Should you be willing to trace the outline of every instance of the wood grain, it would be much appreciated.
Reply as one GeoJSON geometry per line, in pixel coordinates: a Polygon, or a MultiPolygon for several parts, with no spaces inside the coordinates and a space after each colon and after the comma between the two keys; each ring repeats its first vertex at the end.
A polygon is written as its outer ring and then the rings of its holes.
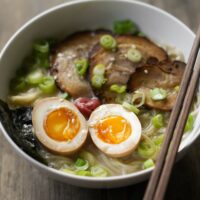
{"type": "MultiPolygon", "coordinates": [[[[0,134],[0,200],[72,200],[70,199],[77,200],[79,199],[84,200],[113,200],[132,199],[137,200],[142,199],[143,194],[146,186],[146,182],[131,186],[118,189],[104,190],[92,190],[75,187],[52,180],[39,172],[23,159],[17,155],[3,137],[0,134]]],[[[200,200],[200,147],[199,149],[200,140],[197,140],[192,146],[184,158],[175,165],[166,196],[167,200],[183,200],[187,199],[192,200],[200,200]]],[[[29,19],[42,11],[55,5],[65,2],[65,0],[13,0],[0,0],[0,50],[15,31],[29,19]]],[[[171,13],[180,19],[192,29],[196,31],[200,16],[199,7],[200,9],[200,0],[141,0],[143,1],[157,6],[171,13]]]]}

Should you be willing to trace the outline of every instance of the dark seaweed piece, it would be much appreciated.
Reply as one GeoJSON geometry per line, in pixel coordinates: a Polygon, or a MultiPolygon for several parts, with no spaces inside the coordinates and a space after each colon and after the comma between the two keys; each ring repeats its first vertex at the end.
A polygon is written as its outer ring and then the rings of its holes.
{"type": "Polygon", "coordinates": [[[0,120],[4,128],[17,145],[25,152],[32,157],[41,162],[45,164],[47,164],[45,160],[40,154],[41,147],[39,143],[36,139],[33,134],[33,130],[31,116],[32,108],[30,107],[23,107],[15,109],[9,109],[8,105],[4,101],[0,100],[0,120]]]}

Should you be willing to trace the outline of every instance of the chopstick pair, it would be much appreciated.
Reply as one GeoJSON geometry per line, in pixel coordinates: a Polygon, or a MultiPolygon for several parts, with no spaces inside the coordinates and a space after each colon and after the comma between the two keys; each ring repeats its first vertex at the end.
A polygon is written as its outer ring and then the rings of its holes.
{"type": "Polygon", "coordinates": [[[169,180],[173,165],[175,161],[177,152],[183,135],[184,129],[193,99],[196,89],[197,84],[199,79],[200,69],[200,54],[198,58],[198,55],[200,44],[200,26],[199,26],[196,37],[194,41],[185,71],[182,80],[179,93],[176,102],[172,111],[166,132],[164,141],[157,163],[149,181],[143,200],[163,200],[167,186],[169,180]]]}

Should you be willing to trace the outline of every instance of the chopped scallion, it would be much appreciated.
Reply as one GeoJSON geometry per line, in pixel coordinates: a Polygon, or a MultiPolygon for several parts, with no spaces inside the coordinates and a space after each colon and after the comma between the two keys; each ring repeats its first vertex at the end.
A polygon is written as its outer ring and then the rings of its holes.
{"type": "Polygon", "coordinates": [[[110,35],[103,35],[100,39],[100,45],[104,48],[108,50],[112,50],[116,48],[117,47],[117,43],[115,39],[116,38],[114,38],[110,35]]]}
{"type": "Polygon", "coordinates": [[[77,72],[80,76],[84,76],[86,73],[87,69],[89,65],[89,63],[87,59],[83,58],[75,60],[75,67],[77,72]]]}
{"type": "Polygon", "coordinates": [[[126,109],[130,111],[136,113],[134,114],[139,114],[140,110],[136,107],[133,105],[126,102],[123,102],[122,106],[126,109]]]}
{"type": "Polygon", "coordinates": [[[127,86],[125,85],[120,85],[114,84],[110,86],[110,91],[115,92],[119,94],[125,93],[127,88],[127,86]]]}
{"type": "Polygon", "coordinates": [[[159,88],[155,88],[151,90],[150,89],[150,94],[152,99],[156,101],[162,100],[166,99],[167,95],[167,94],[166,90],[159,88]]]}
{"type": "Polygon", "coordinates": [[[129,20],[124,20],[120,21],[116,21],[114,24],[114,32],[117,34],[137,34],[139,31],[136,25],[133,21],[129,20]]]}
{"type": "Polygon", "coordinates": [[[152,119],[152,123],[155,128],[162,128],[164,125],[164,119],[162,114],[159,114],[155,115],[152,119]]]}
{"type": "Polygon", "coordinates": [[[151,159],[146,160],[143,164],[143,169],[147,169],[152,167],[155,166],[154,161],[151,159]]]}
{"type": "Polygon", "coordinates": [[[141,61],[142,59],[142,55],[140,51],[134,48],[132,48],[128,50],[127,55],[128,60],[129,60],[134,63],[137,63],[141,61]]]}
{"type": "Polygon", "coordinates": [[[87,170],[89,168],[89,164],[88,161],[81,158],[77,158],[76,162],[75,163],[75,168],[78,170],[87,170]]]}
{"type": "Polygon", "coordinates": [[[41,53],[49,53],[50,50],[49,43],[45,40],[41,41],[39,41],[34,43],[34,50],[41,53]]]}
{"type": "Polygon", "coordinates": [[[96,75],[104,75],[105,71],[105,65],[101,64],[97,64],[94,68],[93,70],[93,74],[96,75]]]}
{"type": "Polygon", "coordinates": [[[53,77],[49,76],[48,77],[44,77],[42,81],[39,85],[39,89],[40,88],[42,92],[47,93],[51,93],[55,92],[56,88],[55,83],[55,79],[54,81],[53,77]]]}
{"type": "Polygon", "coordinates": [[[27,82],[32,85],[36,85],[42,82],[42,81],[44,77],[43,73],[41,69],[36,69],[36,70],[32,72],[29,74],[28,74],[27,78],[27,82]]]}
{"type": "Polygon", "coordinates": [[[192,114],[189,114],[185,127],[185,132],[191,131],[193,128],[194,122],[194,118],[192,114]]]}
{"type": "Polygon", "coordinates": [[[82,176],[91,176],[91,172],[89,171],[79,170],[81,171],[77,171],[76,174],[82,176]]]}
{"type": "Polygon", "coordinates": [[[93,75],[91,81],[92,86],[97,89],[101,88],[106,81],[106,80],[103,75],[93,75]]]}

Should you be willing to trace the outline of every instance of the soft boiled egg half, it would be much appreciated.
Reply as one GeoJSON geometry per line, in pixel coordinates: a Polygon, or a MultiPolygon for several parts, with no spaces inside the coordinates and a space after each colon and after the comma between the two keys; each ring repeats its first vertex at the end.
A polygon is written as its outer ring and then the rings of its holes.
{"type": "Polygon", "coordinates": [[[140,140],[141,136],[141,124],[139,120],[136,115],[132,112],[130,112],[118,104],[105,104],[100,106],[95,110],[93,112],[90,117],[88,122],[90,135],[95,145],[103,152],[108,155],[112,157],[121,157],[126,156],[130,154],[134,151],[138,144],[140,140]]]}
{"type": "Polygon", "coordinates": [[[45,147],[54,152],[62,154],[71,154],[77,151],[83,145],[86,140],[88,132],[88,128],[87,123],[84,117],[74,105],[74,104],[66,100],[56,97],[50,97],[52,98],[47,98],[37,101],[34,106],[32,114],[32,121],[35,135],[38,139],[45,147]]]}

